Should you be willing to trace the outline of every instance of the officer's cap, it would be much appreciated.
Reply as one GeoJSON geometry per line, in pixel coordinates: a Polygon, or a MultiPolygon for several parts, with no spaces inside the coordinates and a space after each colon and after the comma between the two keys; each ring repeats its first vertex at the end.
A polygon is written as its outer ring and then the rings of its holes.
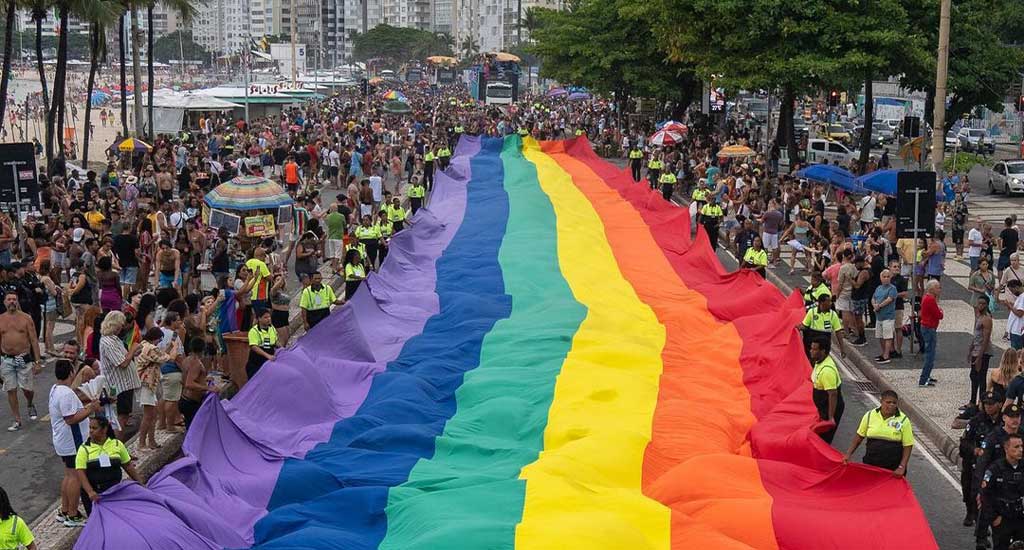
{"type": "Polygon", "coordinates": [[[1001,401],[995,393],[991,391],[987,391],[982,395],[981,402],[990,404],[995,403],[1001,401]]]}
{"type": "Polygon", "coordinates": [[[1017,417],[1021,416],[1021,407],[1016,404],[1011,404],[1003,409],[1002,414],[1006,416],[1017,417]]]}

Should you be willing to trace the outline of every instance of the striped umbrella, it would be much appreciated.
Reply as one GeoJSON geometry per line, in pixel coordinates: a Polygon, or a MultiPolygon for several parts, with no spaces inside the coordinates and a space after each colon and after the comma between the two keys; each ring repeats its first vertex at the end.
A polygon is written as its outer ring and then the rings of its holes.
{"type": "Polygon", "coordinates": [[[678,132],[667,130],[661,130],[656,132],[649,138],[649,142],[653,145],[658,146],[670,146],[679,143],[682,139],[682,135],[678,132]]]}
{"type": "Polygon", "coordinates": [[[401,92],[394,90],[390,90],[383,95],[383,99],[388,100],[392,100],[401,101],[405,102],[407,99],[405,95],[401,92]]]}
{"type": "Polygon", "coordinates": [[[276,208],[292,204],[293,200],[278,184],[266,178],[258,176],[240,176],[218,186],[205,195],[204,201],[212,208],[245,211],[276,208]]]}
{"type": "Polygon", "coordinates": [[[152,146],[136,138],[128,138],[111,146],[111,149],[115,149],[122,152],[131,152],[144,153],[152,150],[152,146]]]}
{"type": "Polygon", "coordinates": [[[688,133],[688,127],[684,124],[680,122],[673,120],[668,120],[660,123],[656,126],[659,130],[664,130],[673,131],[679,133],[688,133]]]}

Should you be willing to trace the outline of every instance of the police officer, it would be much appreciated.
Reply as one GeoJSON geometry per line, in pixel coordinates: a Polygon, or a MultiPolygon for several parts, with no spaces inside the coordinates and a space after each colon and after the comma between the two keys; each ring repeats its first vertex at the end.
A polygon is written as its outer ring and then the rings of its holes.
{"type": "Polygon", "coordinates": [[[659,184],[660,182],[663,197],[666,201],[670,201],[673,193],[674,188],[677,182],[676,176],[669,170],[661,174],[659,178],[659,184]]]}
{"type": "Polygon", "coordinates": [[[819,435],[826,442],[831,444],[845,409],[845,405],[841,390],[841,379],[838,368],[825,349],[818,341],[811,343],[810,353],[813,366],[811,377],[813,388],[812,395],[813,401],[818,411],[820,419],[833,422],[833,426],[819,435]]]}
{"type": "Polygon", "coordinates": [[[406,189],[406,194],[410,201],[411,214],[415,214],[423,205],[423,201],[426,193],[426,190],[419,178],[412,178],[411,186],[406,189]]]}
{"type": "Polygon", "coordinates": [[[742,263],[742,267],[754,270],[764,278],[766,275],[766,268],[768,264],[768,258],[767,253],[763,247],[763,243],[760,236],[755,236],[751,246],[745,251],[742,263]]]}
{"type": "Polygon", "coordinates": [[[723,209],[719,206],[717,197],[711,196],[711,201],[703,206],[700,211],[700,220],[706,231],[708,238],[713,250],[717,251],[719,235],[719,225],[724,215],[723,209]]]}
{"type": "Polygon", "coordinates": [[[271,309],[262,309],[256,313],[256,321],[248,332],[248,341],[250,349],[246,366],[246,374],[249,379],[253,378],[265,362],[274,358],[278,344],[278,335],[276,329],[271,322],[271,309]]]}
{"type": "Polygon", "coordinates": [[[804,301],[805,309],[809,310],[816,305],[820,296],[824,294],[831,296],[831,291],[828,285],[824,283],[823,275],[818,271],[812,271],[810,278],[810,285],[802,291],[802,296],[804,301]]]}
{"type": "Polygon", "coordinates": [[[432,149],[428,146],[424,156],[424,185],[428,190],[432,185],[434,173],[434,167],[435,155],[432,149]]]}
{"type": "Polygon", "coordinates": [[[830,352],[831,342],[834,335],[839,347],[841,355],[845,357],[845,351],[841,318],[832,307],[832,297],[830,293],[818,294],[817,305],[808,310],[801,324],[796,327],[802,331],[805,352],[810,359],[811,342],[818,342],[825,351],[826,355],[830,352]]]}
{"type": "Polygon", "coordinates": [[[982,409],[973,417],[969,421],[961,437],[959,444],[959,453],[962,460],[961,475],[961,486],[966,510],[966,514],[963,522],[964,526],[973,526],[976,520],[978,510],[977,503],[977,494],[974,490],[974,469],[977,457],[983,454],[982,443],[988,434],[998,428],[1001,423],[1000,398],[993,392],[985,392],[982,397],[982,409]]]}
{"type": "Polygon", "coordinates": [[[629,158],[631,171],[634,182],[639,182],[641,179],[641,173],[643,154],[639,147],[639,144],[634,144],[629,151],[629,158]]]}
{"type": "MultiPolygon", "coordinates": [[[[981,453],[976,458],[974,472],[974,482],[972,486],[972,493],[978,495],[977,499],[980,505],[983,478],[989,467],[995,463],[1004,454],[1003,447],[1006,440],[1011,434],[1024,435],[1021,431],[1021,407],[1015,403],[1003,408],[1002,413],[1002,426],[997,427],[987,434],[980,444],[981,453]]],[[[989,527],[994,518],[986,515],[986,509],[982,506],[976,525],[975,534],[978,548],[986,547],[989,527]]]]}
{"type": "Polygon", "coordinates": [[[898,477],[905,476],[914,441],[910,419],[898,408],[898,396],[895,391],[887,390],[880,395],[880,407],[868,411],[862,418],[850,447],[844,458],[844,462],[848,462],[862,441],[866,441],[866,450],[863,463],[891,470],[898,477]]]}
{"type": "Polygon", "coordinates": [[[993,550],[1008,550],[1013,540],[1024,540],[1024,467],[1021,463],[1024,446],[1020,434],[1009,434],[1004,444],[1004,455],[987,469],[982,480],[981,493],[982,516],[990,519],[993,535],[993,550]]]}
{"type": "Polygon", "coordinates": [[[440,166],[439,167],[442,172],[447,169],[452,154],[450,148],[447,146],[443,146],[437,153],[437,158],[440,166]]]}
{"type": "Polygon", "coordinates": [[[700,211],[707,202],[709,192],[705,181],[702,179],[698,181],[697,186],[691,194],[691,200],[697,204],[697,211],[699,214],[700,211]]]}
{"type": "Polygon", "coordinates": [[[648,172],[647,176],[649,185],[651,189],[655,189],[660,179],[660,175],[663,168],[663,163],[659,153],[653,153],[648,163],[648,172]]]}
{"type": "Polygon", "coordinates": [[[300,307],[305,328],[307,332],[328,316],[332,305],[339,305],[344,302],[344,298],[337,298],[331,286],[323,284],[322,275],[319,271],[313,271],[311,278],[311,284],[303,289],[300,296],[300,307]]]}

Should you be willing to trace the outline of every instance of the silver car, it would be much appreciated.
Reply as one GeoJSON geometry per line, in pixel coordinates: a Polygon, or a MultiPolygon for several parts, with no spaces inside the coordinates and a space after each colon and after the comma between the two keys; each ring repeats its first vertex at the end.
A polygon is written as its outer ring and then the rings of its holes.
{"type": "Polygon", "coordinates": [[[1009,196],[1015,193],[1024,193],[1024,160],[998,161],[991,170],[989,178],[989,189],[990,193],[1002,192],[1009,196]]]}

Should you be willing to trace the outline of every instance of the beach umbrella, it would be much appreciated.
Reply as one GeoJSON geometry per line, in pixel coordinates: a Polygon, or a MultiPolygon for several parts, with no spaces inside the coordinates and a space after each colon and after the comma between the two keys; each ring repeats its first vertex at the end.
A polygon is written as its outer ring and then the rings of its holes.
{"type": "Polygon", "coordinates": [[[688,127],[684,124],[680,122],[673,120],[666,120],[656,125],[656,128],[660,130],[665,130],[672,131],[680,133],[684,133],[688,132],[688,127]]]}
{"type": "Polygon", "coordinates": [[[855,183],[863,188],[891,196],[896,196],[898,174],[901,170],[891,169],[879,170],[861,176],[855,179],[855,183]]]}
{"type": "Polygon", "coordinates": [[[650,144],[657,146],[669,146],[677,144],[682,140],[682,135],[676,132],[665,130],[660,130],[649,137],[650,144]]]}
{"type": "Polygon", "coordinates": [[[426,58],[426,61],[430,63],[437,64],[448,65],[457,63],[457,61],[454,57],[444,56],[430,56],[426,58]]]}
{"type": "Polygon", "coordinates": [[[285,192],[281,186],[269,179],[259,176],[239,176],[216,187],[205,195],[204,202],[212,208],[242,211],[249,211],[263,209],[271,209],[289,205],[293,203],[292,198],[285,192]]]}
{"type": "Polygon", "coordinates": [[[570,101],[582,101],[591,99],[591,95],[586,92],[576,92],[569,94],[568,99],[570,101]]]}
{"type": "Polygon", "coordinates": [[[383,82],[383,79],[380,77],[374,77],[369,79],[368,84],[371,85],[377,85],[383,82]]]}
{"type": "Polygon", "coordinates": [[[388,92],[384,93],[382,97],[386,100],[407,101],[406,96],[402,92],[394,90],[389,90],[388,92]]]}
{"type": "Polygon", "coordinates": [[[848,192],[864,194],[870,192],[855,181],[855,176],[849,171],[837,166],[826,164],[816,164],[800,170],[794,173],[795,177],[834,186],[848,192]]]}
{"type": "Polygon", "coordinates": [[[496,61],[501,62],[509,62],[520,63],[521,59],[517,56],[513,54],[505,52],[497,52],[494,56],[496,61]]]}
{"type": "Polygon", "coordinates": [[[552,88],[545,94],[549,97],[559,97],[567,95],[569,92],[564,88],[559,87],[555,88],[552,88]]]}
{"type": "Polygon", "coordinates": [[[756,155],[756,152],[749,147],[741,145],[732,145],[722,148],[718,153],[718,157],[723,158],[743,158],[756,155]]]}
{"type": "Polygon", "coordinates": [[[112,145],[109,149],[115,149],[121,152],[144,153],[148,152],[152,150],[152,146],[136,138],[128,138],[112,145]]]}
{"type": "Polygon", "coordinates": [[[393,100],[385,103],[382,109],[385,113],[400,114],[407,114],[411,113],[411,109],[407,103],[401,101],[393,100]]]}

